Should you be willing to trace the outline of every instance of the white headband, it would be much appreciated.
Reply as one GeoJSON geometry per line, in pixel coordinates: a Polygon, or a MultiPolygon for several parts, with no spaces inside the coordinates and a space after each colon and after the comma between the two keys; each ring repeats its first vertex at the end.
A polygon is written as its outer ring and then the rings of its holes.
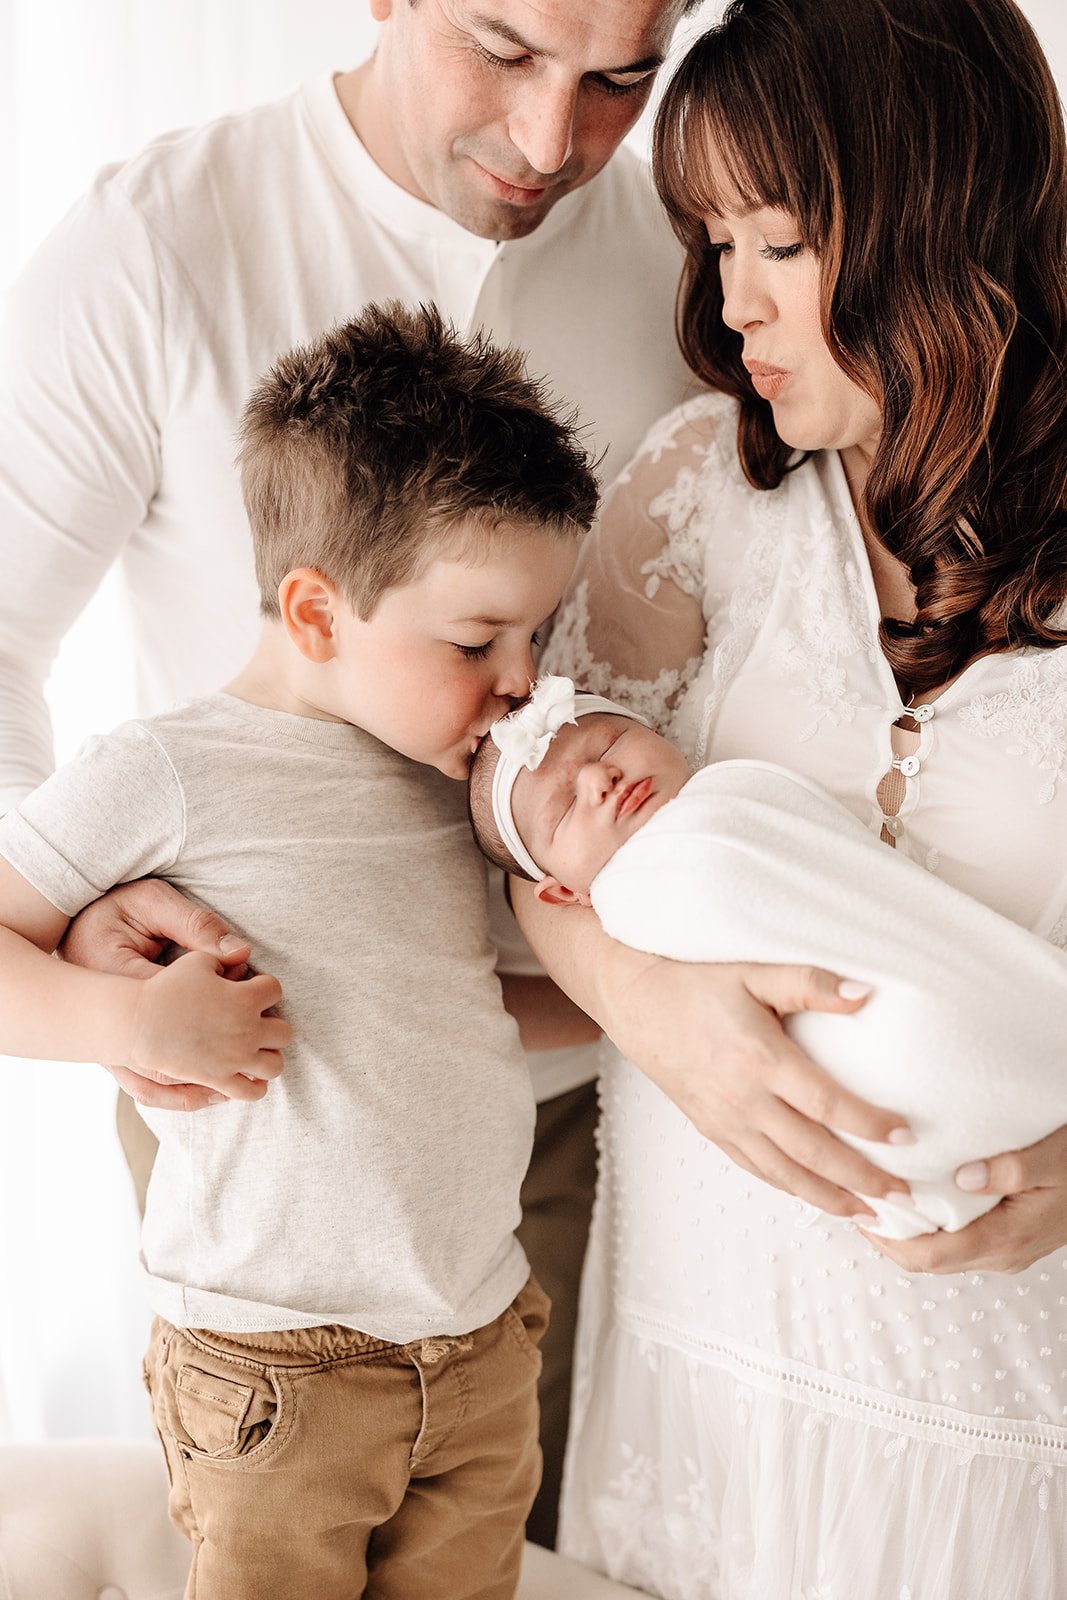
{"type": "Polygon", "coordinates": [[[502,840],[519,866],[537,881],[545,876],[543,869],[535,862],[520,837],[514,821],[511,806],[512,790],[521,770],[537,770],[562,725],[576,723],[579,716],[599,712],[622,716],[651,727],[646,718],[621,705],[597,695],[576,691],[572,679],[548,675],[539,679],[533,687],[529,701],[491,726],[489,735],[501,753],[493,776],[492,791],[493,814],[502,840]]]}

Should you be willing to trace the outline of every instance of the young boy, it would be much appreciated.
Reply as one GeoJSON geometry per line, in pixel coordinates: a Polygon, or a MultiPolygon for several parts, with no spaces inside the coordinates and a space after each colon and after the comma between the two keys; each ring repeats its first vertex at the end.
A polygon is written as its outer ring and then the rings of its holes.
{"type": "Polygon", "coordinates": [[[679,960],[811,963],[850,973],[874,992],[855,1014],[802,1013],[788,1020],[789,1031],[806,1051],[861,1097],[897,1109],[918,1139],[912,1148],[851,1142],[906,1183],[887,1202],[863,1197],[879,1216],[873,1230],[895,1238],[961,1227],[997,1203],[996,1197],[964,1193],[953,1180],[957,1168],[1003,1147],[1026,1147],[1067,1121],[1067,1079],[1063,1072],[1063,1019],[1067,1014],[1067,955],[888,849],[854,816],[818,786],[782,768],[755,761],[723,761],[691,776],[680,752],[627,709],[597,696],[577,693],[569,679],[548,677],[538,683],[529,702],[494,725],[471,766],[468,803],[479,843],[495,864],[536,881],[540,897],[555,904],[592,906],[608,934],[635,948],[679,960]]]}
{"type": "Polygon", "coordinates": [[[0,1050],[52,1059],[117,1060],[217,1088],[221,1102],[199,1114],[145,1113],[160,1141],[143,1230],[143,1259],[156,1321],[144,1370],[172,1481],[171,1515],[194,1543],[188,1595],[201,1600],[347,1600],[364,1593],[378,1600],[507,1600],[517,1582],[525,1516],[537,1486],[536,1383],[546,1303],[512,1234],[533,1125],[532,1098],[514,1024],[502,1010],[486,923],[483,868],[464,821],[460,780],[485,729],[530,687],[534,631],[556,606],[596,506],[596,487],[581,446],[523,374],[520,356],[452,337],[435,312],[376,308],[277,365],[245,409],[240,462],[266,621],[254,659],[222,693],[99,738],[0,824],[0,1050]],[[256,977],[234,984],[206,956],[188,955],[144,982],[83,971],[49,959],[73,914],[111,884],[156,873],[218,912],[251,947],[256,977]]]}

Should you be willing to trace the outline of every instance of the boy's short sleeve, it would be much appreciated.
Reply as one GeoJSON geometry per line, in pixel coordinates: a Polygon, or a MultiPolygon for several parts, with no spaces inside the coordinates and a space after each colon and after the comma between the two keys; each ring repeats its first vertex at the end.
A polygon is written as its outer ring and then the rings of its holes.
{"type": "Polygon", "coordinates": [[[142,724],[128,723],[111,734],[89,740],[74,758],[0,821],[0,853],[41,894],[59,910],[71,917],[117,884],[145,876],[165,873],[178,858],[185,834],[181,784],[168,757],[156,738],[142,724]]]}

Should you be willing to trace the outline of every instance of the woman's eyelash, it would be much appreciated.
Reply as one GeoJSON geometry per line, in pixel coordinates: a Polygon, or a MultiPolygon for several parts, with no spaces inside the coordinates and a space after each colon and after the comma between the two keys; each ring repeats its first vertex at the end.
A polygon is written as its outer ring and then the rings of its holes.
{"type": "Polygon", "coordinates": [[[492,641],[488,641],[482,645],[474,646],[458,644],[456,647],[466,659],[476,660],[484,659],[487,655],[492,641]]]}
{"type": "MultiPolygon", "coordinates": [[[[766,259],[777,262],[793,259],[801,253],[805,247],[801,240],[787,245],[773,245],[767,244],[761,247],[760,253],[766,259]]],[[[709,242],[707,249],[712,259],[717,260],[732,248],[732,243],[727,240],[717,242],[709,242]]]]}

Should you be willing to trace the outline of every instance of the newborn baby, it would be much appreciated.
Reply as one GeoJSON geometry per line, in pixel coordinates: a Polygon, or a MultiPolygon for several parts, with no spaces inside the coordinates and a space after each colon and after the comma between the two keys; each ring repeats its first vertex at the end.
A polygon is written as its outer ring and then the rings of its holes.
{"type": "Polygon", "coordinates": [[[596,696],[576,693],[569,679],[545,678],[536,685],[529,702],[492,727],[472,762],[469,795],[472,820],[481,849],[498,865],[535,881],[540,899],[593,906],[608,934],[633,947],[681,961],[812,963],[873,985],[862,1009],[849,1017],[809,1011],[786,1019],[790,1036],[849,1089],[904,1116],[918,1141],[911,1147],[879,1145],[841,1135],[881,1167],[909,1181],[913,1206],[864,1198],[878,1214],[877,1232],[896,1238],[962,1227],[996,1203],[996,1197],[964,1193],[953,1182],[956,1167],[1006,1149],[1026,1146],[1067,1122],[1067,1079],[1063,1042],[1067,1017],[1067,955],[890,850],[830,795],[800,775],[763,762],[730,760],[692,775],[680,753],[630,710],[596,696]]]}

